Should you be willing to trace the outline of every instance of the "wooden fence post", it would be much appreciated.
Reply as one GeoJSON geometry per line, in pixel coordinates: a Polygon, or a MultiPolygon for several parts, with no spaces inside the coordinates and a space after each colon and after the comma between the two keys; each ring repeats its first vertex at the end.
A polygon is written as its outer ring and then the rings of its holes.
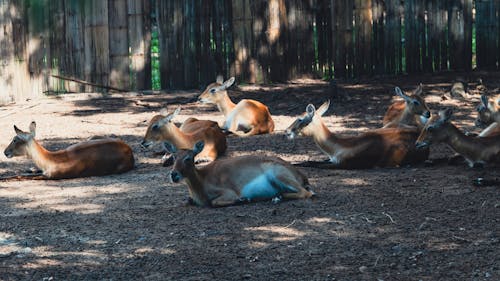
{"type": "Polygon", "coordinates": [[[151,84],[151,27],[150,18],[151,8],[149,0],[128,0],[128,36],[129,40],[131,61],[132,85],[133,88],[138,90],[151,89],[151,84]]]}
{"type": "Polygon", "coordinates": [[[109,82],[110,86],[125,89],[130,89],[130,64],[131,64],[129,56],[128,23],[128,9],[127,0],[109,0],[109,31],[110,41],[109,39],[110,71],[109,82]]]}
{"type": "MultiPolygon", "coordinates": [[[[85,49],[84,80],[103,85],[109,85],[109,45],[108,8],[108,0],[89,0],[84,2],[84,41],[85,49]]],[[[92,90],[90,87],[86,90],[92,90]]]]}

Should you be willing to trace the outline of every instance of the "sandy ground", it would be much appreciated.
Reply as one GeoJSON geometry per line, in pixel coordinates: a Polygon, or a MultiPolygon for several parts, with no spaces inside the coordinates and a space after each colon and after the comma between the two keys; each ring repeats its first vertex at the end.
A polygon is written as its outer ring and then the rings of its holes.
{"type": "MultiPolygon", "coordinates": [[[[30,101],[0,107],[0,148],[4,150],[14,135],[13,123],[25,131],[32,120],[37,121],[37,139],[50,149],[59,149],[96,135],[120,137],[132,146],[136,159],[136,168],[126,174],[68,180],[0,181],[0,280],[409,280],[500,280],[500,191],[498,185],[476,187],[472,184],[477,177],[499,180],[499,168],[471,169],[462,164],[450,165],[443,163],[397,168],[380,168],[365,170],[323,170],[303,168],[318,195],[314,200],[289,201],[276,204],[265,202],[215,209],[186,206],[187,189],[184,183],[172,184],[167,177],[169,169],[159,165],[161,146],[146,150],[139,146],[150,118],[164,108],[171,110],[182,104],[181,115],[175,120],[181,122],[190,116],[222,122],[222,116],[214,107],[195,103],[199,90],[148,95],[126,94],[101,95],[76,94],[30,101]]],[[[430,108],[453,107],[457,113],[453,121],[464,130],[477,131],[473,126],[480,87],[474,80],[480,76],[492,93],[498,93],[498,73],[468,75],[471,96],[464,100],[441,100],[455,74],[376,79],[338,82],[351,100],[331,96],[326,83],[314,80],[303,80],[283,85],[239,87],[230,93],[234,99],[253,98],[266,102],[276,121],[276,133],[248,138],[228,137],[228,157],[245,154],[262,154],[279,156],[288,161],[321,160],[325,158],[310,139],[287,140],[282,132],[309,103],[319,104],[331,98],[332,104],[324,119],[333,132],[352,134],[379,127],[385,110],[392,99],[395,84],[409,91],[422,81],[430,108]]],[[[34,166],[30,160],[23,158],[8,159],[2,154],[0,158],[0,176],[4,177],[22,173],[34,166]]],[[[432,146],[430,159],[442,159],[453,154],[445,145],[432,146]]]]}

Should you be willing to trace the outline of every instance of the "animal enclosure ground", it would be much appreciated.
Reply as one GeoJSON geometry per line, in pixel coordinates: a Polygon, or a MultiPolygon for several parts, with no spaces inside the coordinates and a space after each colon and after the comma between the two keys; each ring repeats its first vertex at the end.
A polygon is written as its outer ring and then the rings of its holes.
{"type": "MultiPolygon", "coordinates": [[[[126,174],[57,181],[0,181],[0,280],[500,280],[500,190],[498,185],[476,187],[472,182],[479,177],[499,181],[499,166],[482,169],[470,169],[463,164],[451,165],[438,161],[433,165],[362,170],[321,170],[310,168],[301,169],[309,178],[318,196],[313,200],[289,201],[276,204],[265,202],[215,209],[186,206],[188,192],[184,183],[174,184],[167,179],[168,169],[160,166],[160,146],[145,151],[139,145],[150,118],[166,106],[170,111],[182,104],[179,122],[191,116],[222,122],[222,116],[214,107],[195,103],[199,91],[147,95],[126,94],[106,96],[82,94],[37,100],[0,107],[0,146],[3,150],[14,135],[13,123],[26,130],[32,119],[37,122],[37,139],[51,149],[61,148],[95,135],[116,135],[132,145],[136,158],[136,169],[126,174]]],[[[327,82],[304,80],[284,85],[245,86],[229,92],[234,99],[255,98],[267,104],[275,118],[277,133],[246,138],[228,137],[228,156],[258,153],[279,156],[291,162],[325,159],[311,140],[303,137],[289,142],[282,132],[311,102],[317,105],[332,98],[332,105],[325,116],[326,124],[335,132],[354,134],[370,128],[381,127],[383,113],[393,98],[393,90],[396,85],[409,92],[422,82],[431,109],[447,106],[455,108],[454,122],[462,128],[472,131],[480,84],[469,83],[471,96],[465,100],[441,100],[456,74],[363,80],[339,83],[351,100],[331,96],[327,82]]],[[[0,155],[0,177],[24,172],[32,166],[32,161],[21,158],[8,159],[0,155]]],[[[498,94],[499,73],[478,73],[466,77],[473,81],[480,76],[489,89],[498,94]]],[[[431,159],[442,159],[453,154],[445,145],[432,146],[431,159]]]]}

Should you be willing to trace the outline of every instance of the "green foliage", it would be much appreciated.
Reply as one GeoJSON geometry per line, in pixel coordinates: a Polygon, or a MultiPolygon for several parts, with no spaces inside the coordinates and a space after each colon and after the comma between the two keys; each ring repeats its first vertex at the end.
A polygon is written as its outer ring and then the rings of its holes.
{"type": "Polygon", "coordinates": [[[161,88],[160,67],[160,62],[159,58],[160,56],[159,45],[158,32],[156,28],[154,28],[152,32],[151,51],[151,56],[152,76],[151,74],[152,80],[152,89],[155,90],[160,90],[161,88]]]}

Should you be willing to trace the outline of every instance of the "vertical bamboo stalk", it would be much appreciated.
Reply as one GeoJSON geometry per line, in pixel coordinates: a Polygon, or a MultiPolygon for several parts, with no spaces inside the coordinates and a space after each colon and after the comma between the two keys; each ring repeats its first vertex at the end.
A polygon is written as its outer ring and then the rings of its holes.
{"type": "MultiPolygon", "coordinates": [[[[72,77],[83,79],[84,77],[84,72],[83,72],[85,60],[84,53],[84,11],[82,2],[75,0],[65,0],[65,12],[66,16],[65,33],[65,52],[66,52],[64,65],[65,65],[66,74],[72,77]]],[[[84,91],[85,87],[81,84],[65,81],[65,90],[79,92],[84,91]]]]}
{"type": "Polygon", "coordinates": [[[373,25],[373,31],[372,59],[373,57],[372,63],[375,74],[382,74],[386,71],[384,66],[385,56],[386,54],[384,46],[384,2],[381,0],[373,0],[372,3],[373,25]]]}
{"type": "Polygon", "coordinates": [[[449,2],[448,15],[448,31],[449,29],[448,38],[450,50],[450,68],[456,70],[464,70],[464,41],[465,37],[464,32],[463,8],[461,0],[453,0],[449,2]]]}
{"type": "MultiPolygon", "coordinates": [[[[49,20],[49,5],[48,0],[30,2],[25,15],[28,19],[27,36],[27,50],[29,79],[24,80],[30,82],[32,88],[31,91],[42,93],[49,89],[50,81],[49,77],[50,65],[52,55],[50,51],[49,20]]],[[[23,6],[20,3],[18,7],[23,6]]]]}
{"type": "Polygon", "coordinates": [[[468,71],[472,70],[472,40],[473,18],[473,0],[462,0],[463,5],[464,33],[464,69],[468,71]]]}
{"type": "Polygon", "coordinates": [[[362,75],[372,74],[371,46],[372,42],[372,5],[371,0],[356,0],[355,3],[356,8],[355,12],[356,30],[356,46],[355,73],[362,75]]]}
{"type": "Polygon", "coordinates": [[[402,65],[402,56],[401,33],[401,6],[399,0],[387,0],[386,3],[387,7],[386,26],[384,35],[385,41],[385,46],[387,51],[386,62],[386,68],[389,74],[395,74],[403,72],[402,65]]]}
{"type": "Polygon", "coordinates": [[[127,0],[128,12],[128,35],[130,47],[131,70],[132,76],[131,86],[135,89],[142,90],[151,88],[151,58],[150,47],[151,42],[150,13],[150,6],[149,1],[141,0],[127,0]]]}
{"type": "MultiPolygon", "coordinates": [[[[231,68],[231,73],[237,77],[239,81],[246,81],[253,83],[262,82],[264,74],[263,75],[262,67],[253,53],[254,37],[262,32],[263,25],[252,25],[252,12],[254,9],[251,5],[257,5],[256,1],[244,0],[236,0],[232,2],[233,26],[233,46],[235,54],[235,60],[231,68]]],[[[216,44],[222,44],[222,39],[219,40],[216,33],[216,44]]],[[[217,59],[218,64],[223,63],[218,61],[217,59]]],[[[217,57],[222,56],[218,54],[217,57]]]]}
{"type": "MultiPolygon", "coordinates": [[[[52,74],[65,74],[66,65],[65,64],[65,56],[70,55],[66,52],[65,48],[65,1],[50,1],[47,8],[50,15],[48,18],[48,25],[49,29],[48,34],[51,59],[47,63],[48,71],[52,74]]],[[[64,81],[52,78],[49,85],[49,91],[55,91],[57,92],[65,90],[64,81]]]]}
{"type": "Polygon", "coordinates": [[[0,105],[6,103],[11,102],[14,98],[15,89],[12,84],[9,78],[13,76],[14,60],[14,52],[13,29],[12,18],[9,0],[0,0],[0,30],[3,30],[0,33],[0,90],[0,105]]]}
{"type": "Polygon", "coordinates": [[[130,88],[129,69],[130,62],[129,55],[128,32],[128,11],[127,0],[109,0],[109,34],[110,38],[109,42],[110,68],[110,85],[117,88],[126,89],[130,88]]]}
{"type": "MultiPolygon", "coordinates": [[[[84,29],[85,61],[84,74],[85,80],[102,85],[108,85],[109,81],[109,41],[108,18],[108,1],[92,0],[84,2],[84,29]]],[[[93,91],[92,87],[87,87],[87,91],[93,91]]]]}

